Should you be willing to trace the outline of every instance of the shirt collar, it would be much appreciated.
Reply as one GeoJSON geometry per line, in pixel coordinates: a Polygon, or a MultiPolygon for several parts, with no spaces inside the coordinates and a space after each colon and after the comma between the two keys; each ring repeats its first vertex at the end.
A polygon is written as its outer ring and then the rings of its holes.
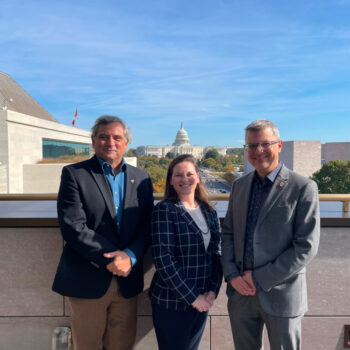
{"type": "Polygon", "coordinates": [[[256,171],[255,172],[255,176],[258,181],[263,182],[264,182],[265,179],[267,179],[271,182],[273,183],[275,180],[282,166],[282,164],[283,163],[279,162],[276,168],[269,173],[263,181],[261,180],[256,171]]]}
{"type": "MultiPolygon", "coordinates": [[[[110,163],[107,162],[101,158],[96,155],[97,158],[103,170],[104,171],[107,167],[107,169],[111,169],[113,173],[113,169],[110,163]]],[[[120,170],[124,172],[126,167],[126,163],[124,158],[122,158],[122,160],[120,170]]]]}

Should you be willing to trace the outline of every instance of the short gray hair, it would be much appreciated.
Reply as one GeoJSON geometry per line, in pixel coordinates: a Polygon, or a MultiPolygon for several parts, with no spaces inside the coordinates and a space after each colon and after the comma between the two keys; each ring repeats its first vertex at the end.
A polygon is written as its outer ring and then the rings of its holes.
{"type": "Polygon", "coordinates": [[[122,125],[124,132],[125,137],[129,144],[130,142],[131,144],[132,136],[131,132],[130,130],[126,123],[120,118],[115,116],[105,115],[103,115],[96,119],[96,120],[92,128],[91,129],[92,137],[95,139],[97,135],[99,127],[102,125],[107,125],[113,123],[119,123],[122,125]]]}
{"type": "Polygon", "coordinates": [[[276,125],[272,122],[268,120],[255,120],[255,121],[249,124],[245,129],[245,136],[247,136],[247,134],[249,131],[256,132],[260,131],[268,127],[270,127],[271,128],[274,135],[279,141],[280,137],[279,131],[276,125]]]}

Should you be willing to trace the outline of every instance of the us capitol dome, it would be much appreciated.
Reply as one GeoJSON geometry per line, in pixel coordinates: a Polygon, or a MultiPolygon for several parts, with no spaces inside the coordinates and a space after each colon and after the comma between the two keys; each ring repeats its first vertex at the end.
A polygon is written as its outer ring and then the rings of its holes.
{"type": "Polygon", "coordinates": [[[215,149],[222,155],[226,155],[227,149],[232,147],[210,146],[204,146],[190,145],[189,137],[187,132],[183,126],[183,122],[181,122],[181,126],[176,135],[175,140],[172,145],[158,146],[141,146],[137,148],[138,153],[142,155],[164,157],[169,153],[173,153],[177,155],[184,154],[190,154],[198,159],[202,158],[207,151],[211,149],[215,149]]]}
{"type": "Polygon", "coordinates": [[[181,126],[179,132],[178,130],[174,143],[171,145],[175,146],[190,145],[189,140],[188,134],[184,128],[183,129],[183,124],[181,121],[181,126]]]}

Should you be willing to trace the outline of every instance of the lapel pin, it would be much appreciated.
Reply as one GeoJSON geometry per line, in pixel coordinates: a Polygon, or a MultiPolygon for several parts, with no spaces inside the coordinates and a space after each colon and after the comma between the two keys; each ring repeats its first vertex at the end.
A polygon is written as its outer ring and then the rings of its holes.
{"type": "Polygon", "coordinates": [[[133,182],[136,180],[132,179],[130,181],[131,183],[135,183],[133,182]]]}
{"type": "Polygon", "coordinates": [[[280,185],[281,188],[286,184],[282,181],[281,181],[279,185],[280,185]]]}

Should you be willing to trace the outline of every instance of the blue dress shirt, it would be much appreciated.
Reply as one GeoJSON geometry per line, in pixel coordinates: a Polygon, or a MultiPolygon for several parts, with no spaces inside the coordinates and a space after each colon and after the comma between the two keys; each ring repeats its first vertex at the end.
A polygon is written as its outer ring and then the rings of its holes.
{"type": "MultiPolygon", "coordinates": [[[[113,168],[109,163],[97,156],[100,163],[105,176],[110,186],[111,192],[112,190],[113,200],[116,212],[116,216],[115,218],[119,234],[120,230],[123,213],[123,205],[125,189],[125,173],[126,163],[123,157],[121,165],[119,172],[115,176],[113,168]]],[[[130,249],[126,248],[127,249],[122,250],[129,255],[133,266],[136,264],[137,260],[135,255],[130,249]]]]}

